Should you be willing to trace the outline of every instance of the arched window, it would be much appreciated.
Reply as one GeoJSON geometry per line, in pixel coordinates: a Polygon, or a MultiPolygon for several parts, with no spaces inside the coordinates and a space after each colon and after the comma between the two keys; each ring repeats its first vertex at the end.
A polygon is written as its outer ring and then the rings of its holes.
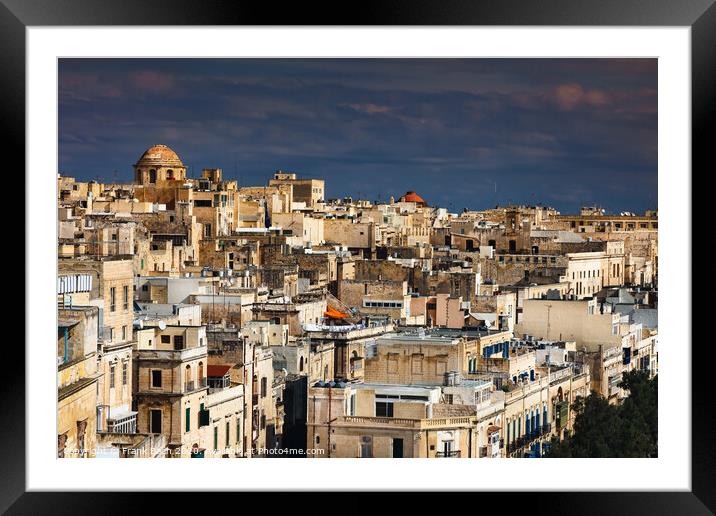
{"type": "Polygon", "coordinates": [[[304,357],[302,356],[300,357],[299,366],[299,371],[302,372],[303,372],[304,368],[304,357]]]}
{"type": "Polygon", "coordinates": [[[193,390],[193,386],[191,369],[190,365],[187,365],[185,369],[185,381],[186,391],[189,391],[193,390]]]}
{"type": "Polygon", "coordinates": [[[155,169],[150,169],[149,174],[149,182],[152,183],[156,183],[157,176],[156,171],[155,169]]]}
{"type": "Polygon", "coordinates": [[[168,169],[166,172],[166,176],[167,180],[171,180],[174,179],[174,172],[172,169],[168,169]]]}
{"type": "Polygon", "coordinates": [[[198,388],[204,387],[204,366],[203,362],[199,362],[198,367],[197,374],[198,384],[198,388]]]}

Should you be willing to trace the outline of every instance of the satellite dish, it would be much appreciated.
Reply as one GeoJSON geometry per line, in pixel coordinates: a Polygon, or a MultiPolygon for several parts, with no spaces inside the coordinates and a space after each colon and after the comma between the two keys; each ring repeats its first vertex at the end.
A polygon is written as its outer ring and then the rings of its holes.
{"type": "Polygon", "coordinates": [[[158,324],[159,329],[161,330],[165,330],[166,328],[166,322],[162,321],[161,320],[158,324]]]}

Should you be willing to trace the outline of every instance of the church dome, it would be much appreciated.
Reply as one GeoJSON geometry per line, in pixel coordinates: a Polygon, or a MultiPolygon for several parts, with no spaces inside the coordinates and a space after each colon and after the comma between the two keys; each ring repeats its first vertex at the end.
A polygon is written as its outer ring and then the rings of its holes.
{"type": "Polygon", "coordinates": [[[418,204],[419,205],[426,205],[426,202],[417,194],[413,191],[408,191],[402,198],[403,203],[404,202],[414,202],[418,204]]]}
{"type": "Polygon", "coordinates": [[[139,159],[135,166],[160,167],[185,167],[178,155],[169,146],[158,144],[160,145],[153,145],[145,151],[139,159]]]}

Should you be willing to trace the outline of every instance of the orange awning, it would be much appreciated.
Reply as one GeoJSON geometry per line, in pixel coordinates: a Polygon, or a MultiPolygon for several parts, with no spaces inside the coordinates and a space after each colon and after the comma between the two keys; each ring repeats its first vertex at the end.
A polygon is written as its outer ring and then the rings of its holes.
{"type": "Polygon", "coordinates": [[[348,314],[343,313],[329,306],[325,313],[324,311],[324,316],[327,317],[337,319],[344,319],[348,317],[348,314]]]}

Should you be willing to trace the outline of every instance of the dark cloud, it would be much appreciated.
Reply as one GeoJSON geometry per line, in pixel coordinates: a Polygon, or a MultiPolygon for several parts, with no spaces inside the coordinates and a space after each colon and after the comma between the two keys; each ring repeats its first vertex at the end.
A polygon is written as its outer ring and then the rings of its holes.
{"type": "Polygon", "coordinates": [[[458,209],[487,207],[499,202],[549,203],[564,211],[574,211],[584,202],[596,202],[617,211],[640,211],[657,205],[657,64],[651,59],[107,59],[61,59],[59,67],[59,171],[80,178],[130,179],[131,166],[147,147],[158,142],[172,146],[196,176],[203,167],[220,167],[246,185],[264,184],[275,169],[293,170],[304,176],[326,178],[328,196],[359,195],[381,200],[414,189],[430,202],[458,209]]]}

